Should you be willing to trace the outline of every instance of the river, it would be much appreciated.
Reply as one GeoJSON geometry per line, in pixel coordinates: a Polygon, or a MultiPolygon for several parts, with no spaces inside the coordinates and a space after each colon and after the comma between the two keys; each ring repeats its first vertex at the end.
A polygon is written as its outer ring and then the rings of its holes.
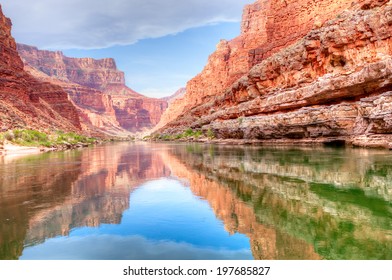
{"type": "Polygon", "coordinates": [[[311,147],[241,147],[198,144],[132,143],[121,142],[74,150],[19,157],[0,157],[0,259],[112,260],[125,259],[131,260],[196,259],[300,259],[392,259],[392,152],[383,150],[311,147]]]}

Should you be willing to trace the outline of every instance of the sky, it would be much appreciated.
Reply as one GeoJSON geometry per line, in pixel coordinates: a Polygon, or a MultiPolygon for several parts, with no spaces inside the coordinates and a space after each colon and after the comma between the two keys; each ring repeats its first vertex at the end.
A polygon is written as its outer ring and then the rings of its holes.
{"type": "Polygon", "coordinates": [[[180,88],[185,86],[187,81],[199,73],[207,62],[208,57],[215,49],[220,39],[231,39],[239,35],[242,11],[245,4],[255,2],[251,0],[109,0],[0,0],[4,14],[13,21],[12,34],[17,42],[36,46],[41,49],[60,50],[67,56],[74,57],[115,58],[118,69],[125,72],[127,86],[148,97],[161,97],[170,95],[180,88]]]}

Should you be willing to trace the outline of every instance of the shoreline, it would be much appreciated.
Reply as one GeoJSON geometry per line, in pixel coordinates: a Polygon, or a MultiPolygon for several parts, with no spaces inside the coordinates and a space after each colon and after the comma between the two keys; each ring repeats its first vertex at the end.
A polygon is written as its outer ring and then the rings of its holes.
{"type": "Polygon", "coordinates": [[[0,157],[9,156],[14,156],[31,155],[43,153],[52,151],[56,151],[69,150],[77,148],[87,147],[90,145],[83,143],[81,143],[73,145],[69,144],[70,145],[65,145],[53,147],[47,148],[49,147],[31,146],[24,146],[15,144],[10,142],[5,143],[1,145],[0,143],[0,157]]]}
{"type": "Polygon", "coordinates": [[[6,131],[0,133],[0,156],[15,155],[26,155],[37,154],[52,151],[68,150],[83,147],[87,147],[92,144],[96,144],[101,142],[104,140],[82,135],[80,135],[74,132],[69,132],[55,131],[51,133],[28,129],[15,129],[6,131]]]}
{"type": "Polygon", "coordinates": [[[24,146],[15,144],[8,142],[0,146],[0,156],[17,155],[29,155],[42,153],[50,151],[54,151],[58,149],[54,148],[50,148],[31,146],[24,146]]]}
{"type": "Polygon", "coordinates": [[[222,145],[255,146],[309,146],[307,147],[316,146],[326,146],[349,147],[371,149],[377,149],[392,150],[392,135],[383,135],[376,134],[372,135],[366,135],[354,137],[325,137],[310,139],[309,138],[303,139],[275,139],[271,140],[245,139],[215,138],[211,139],[203,137],[201,138],[194,138],[192,137],[180,139],[170,139],[166,140],[162,139],[152,139],[148,141],[157,142],[198,143],[222,145]]]}

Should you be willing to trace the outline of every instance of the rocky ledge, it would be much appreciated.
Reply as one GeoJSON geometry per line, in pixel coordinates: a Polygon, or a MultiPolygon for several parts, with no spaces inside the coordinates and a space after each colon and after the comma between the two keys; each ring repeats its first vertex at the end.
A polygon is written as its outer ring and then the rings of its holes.
{"type": "MultiPolygon", "coordinates": [[[[392,148],[392,1],[357,1],[328,21],[315,23],[312,30],[293,44],[270,55],[265,52],[263,57],[263,48],[256,49],[260,60],[245,74],[225,90],[217,94],[203,97],[203,102],[198,102],[162,128],[161,133],[177,133],[189,128],[213,132],[216,139],[249,139],[255,142],[290,143],[346,143],[359,146],[392,148]]],[[[279,1],[269,1],[272,8],[279,1]]],[[[256,59],[252,50],[248,58],[256,59]]]]}

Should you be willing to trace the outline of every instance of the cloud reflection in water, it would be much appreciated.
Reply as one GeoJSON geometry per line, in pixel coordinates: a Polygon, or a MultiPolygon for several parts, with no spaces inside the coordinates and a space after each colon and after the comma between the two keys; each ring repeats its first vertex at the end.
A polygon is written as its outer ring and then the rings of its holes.
{"type": "Polygon", "coordinates": [[[78,259],[101,260],[120,260],[124,259],[129,260],[173,260],[171,259],[186,260],[199,259],[204,260],[208,259],[212,260],[239,259],[253,259],[251,249],[234,250],[207,248],[200,247],[185,243],[178,243],[170,241],[152,241],[139,236],[109,236],[103,235],[101,236],[75,237],[68,238],[66,237],[61,237],[49,240],[43,244],[25,249],[20,259],[34,259],[57,260],[78,259]]]}

